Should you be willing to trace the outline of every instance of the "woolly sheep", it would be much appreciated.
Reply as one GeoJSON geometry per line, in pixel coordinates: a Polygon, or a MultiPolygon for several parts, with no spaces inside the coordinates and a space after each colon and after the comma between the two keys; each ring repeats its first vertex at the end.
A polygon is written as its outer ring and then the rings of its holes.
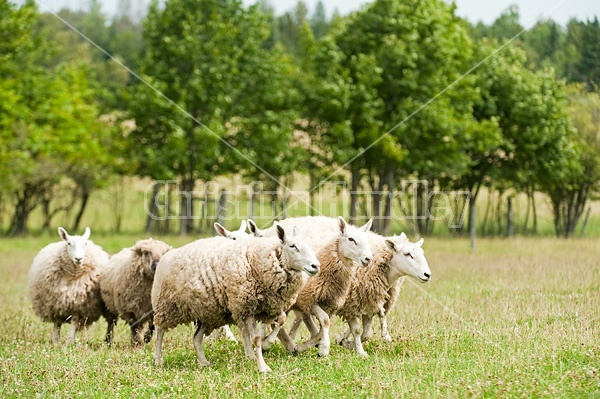
{"type": "Polygon", "coordinates": [[[345,304],[336,312],[349,324],[349,329],[338,338],[338,343],[342,344],[351,333],[354,339],[354,346],[359,356],[368,356],[362,346],[360,324],[359,319],[370,318],[375,314],[381,314],[386,303],[389,299],[389,292],[399,278],[406,276],[417,278],[421,282],[430,281],[431,273],[422,248],[423,241],[422,237],[417,243],[410,243],[405,234],[387,238],[369,232],[369,239],[374,256],[370,266],[365,269],[358,270],[354,277],[345,304]]]}
{"type": "Polygon", "coordinates": [[[134,347],[140,345],[142,341],[140,334],[144,326],[148,321],[149,327],[143,339],[147,344],[150,340],[154,329],[152,322],[151,290],[156,267],[162,256],[173,247],[161,241],[150,239],[137,241],[135,245],[130,248],[126,248],[111,257],[107,267],[101,272],[99,280],[102,298],[110,315],[106,341],[110,345],[112,341],[112,333],[118,317],[122,318],[129,324],[131,331],[131,343],[134,347]]]}
{"type": "Polygon", "coordinates": [[[67,341],[68,345],[74,344],[76,332],[80,328],[85,327],[98,320],[101,315],[106,315],[101,297],[98,279],[101,272],[108,265],[109,255],[89,239],[91,232],[88,226],[82,236],[70,236],[64,228],[58,227],[58,233],[62,241],[50,244],[43,248],[34,258],[28,276],[28,294],[32,302],[34,311],[44,322],[50,322],[54,324],[52,339],[54,344],[60,344],[60,329],[62,324],[70,322],[71,326],[67,341]]]}
{"type": "Polygon", "coordinates": [[[300,292],[292,309],[297,310],[311,331],[315,331],[310,315],[315,316],[321,326],[314,343],[312,340],[298,347],[298,352],[302,352],[314,346],[319,341],[319,356],[324,357],[329,355],[330,344],[329,335],[330,320],[329,315],[335,313],[343,304],[349,290],[352,277],[358,265],[365,267],[369,264],[373,256],[366,233],[371,227],[372,219],[360,228],[347,225],[343,217],[338,217],[339,228],[338,235],[332,239],[316,253],[321,265],[321,270],[319,274],[310,280],[300,292]]]}
{"type": "Polygon", "coordinates": [[[162,365],[162,342],[165,331],[178,325],[195,322],[197,327],[193,340],[200,366],[209,365],[202,348],[203,335],[218,327],[235,322],[242,332],[245,353],[248,358],[257,358],[259,372],[271,371],[262,357],[261,338],[256,329],[256,320],[267,324],[285,315],[284,311],[290,307],[303,285],[302,271],[312,276],[319,271],[319,263],[312,249],[298,236],[296,228],[292,238],[279,225],[277,237],[254,240],[231,241],[215,237],[196,241],[166,254],[158,265],[152,290],[152,300],[157,337],[155,351],[155,364],[162,365]]]}
{"type": "MultiPolygon", "coordinates": [[[[235,231],[229,231],[223,226],[217,222],[214,223],[214,227],[217,233],[221,236],[235,241],[247,238],[251,236],[246,232],[246,220],[242,220],[239,229],[235,231]]],[[[214,331],[207,339],[214,339],[219,336],[223,335],[226,339],[237,343],[237,340],[233,334],[229,326],[225,325],[214,331]]]]}

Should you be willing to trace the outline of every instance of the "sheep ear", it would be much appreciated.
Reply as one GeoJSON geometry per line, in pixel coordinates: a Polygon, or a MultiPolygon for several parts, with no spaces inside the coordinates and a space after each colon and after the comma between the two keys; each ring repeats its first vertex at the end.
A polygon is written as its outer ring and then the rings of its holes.
{"type": "Polygon", "coordinates": [[[403,239],[408,239],[407,235],[403,232],[402,232],[399,237],[403,239]]]}
{"type": "Polygon", "coordinates": [[[385,243],[390,250],[395,251],[396,251],[396,245],[393,241],[389,239],[385,239],[385,243]]]}
{"type": "Polygon", "coordinates": [[[278,224],[276,224],[276,228],[278,237],[281,241],[283,243],[287,242],[286,241],[286,237],[284,229],[278,224]]]}
{"type": "Polygon", "coordinates": [[[300,233],[300,228],[296,226],[294,226],[293,229],[293,236],[295,237],[299,235],[300,233]]]}
{"type": "Polygon", "coordinates": [[[370,230],[372,226],[373,219],[369,219],[369,221],[364,225],[360,228],[361,230],[365,232],[370,231],[370,230]]]}
{"type": "Polygon", "coordinates": [[[91,231],[89,227],[86,227],[85,231],[83,235],[83,238],[86,240],[88,240],[91,234],[91,231]]]}
{"type": "Polygon", "coordinates": [[[344,218],[340,216],[338,218],[338,223],[340,231],[341,234],[345,234],[347,230],[347,224],[344,218]]]}
{"type": "Polygon", "coordinates": [[[69,236],[67,232],[63,227],[59,227],[58,230],[58,234],[61,239],[65,241],[67,241],[69,236]]]}
{"type": "Polygon", "coordinates": [[[424,238],[422,238],[414,244],[417,245],[415,246],[422,247],[423,241],[424,243],[424,238]]]}
{"type": "Polygon", "coordinates": [[[223,226],[217,222],[215,222],[214,225],[214,227],[218,235],[225,237],[226,237],[229,235],[229,231],[223,226]]]}
{"type": "Polygon", "coordinates": [[[259,230],[256,224],[252,219],[248,219],[247,222],[250,233],[256,236],[258,236],[259,232],[259,230]]]}
{"type": "Polygon", "coordinates": [[[246,220],[242,220],[240,226],[239,230],[237,231],[241,232],[245,232],[246,230],[247,225],[246,224],[246,220]]]}

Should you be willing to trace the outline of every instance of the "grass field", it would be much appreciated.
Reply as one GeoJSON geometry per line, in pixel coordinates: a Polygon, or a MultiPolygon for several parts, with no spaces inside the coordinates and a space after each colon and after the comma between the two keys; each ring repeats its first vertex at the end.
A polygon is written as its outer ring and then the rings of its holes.
{"type": "MultiPolygon", "coordinates": [[[[362,359],[342,347],[333,345],[329,359],[317,358],[315,349],[295,357],[288,355],[278,344],[265,354],[265,359],[274,372],[260,376],[254,361],[245,360],[241,343],[218,341],[207,345],[206,354],[213,366],[199,369],[191,341],[192,326],[181,326],[165,335],[165,367],[156,369],[152,361],[152,344],[136,350],[129,349],[128,328],[122,323],[118,324],[116,342],[111,350],[102,345],[105,321],[98,322],[80,336],[75,347],[53,347],[50,342],[52,325],[40,322],[33,313],[26,295],[26,281],[30,262],[37,251],[54,237],[0,240],[0,398],[21,397],[109,397],[205,397],[236,398],[240,397],[355,398],[499,397],[518,398],[600,398],[600,241],[596,239],[566,241],[548,238],[519,238],[511,240],[479,240],[476,254],[470,254],[466,240],[426,239],[424,246],[434,279],[426,284],[407,282],[389,321],[394,342],[387,343],[376,337],[364,346],[370,357],[362,359]]],[[[112,253],[142,237],[124,236],[96,236],[95,241],[112,253]]],[[[344,327],[339,319],[333,318],[333,337],[344,327]]],[[[169,237],[163,239],[175,246],[183,244],[186,239],[169,237]]]]}

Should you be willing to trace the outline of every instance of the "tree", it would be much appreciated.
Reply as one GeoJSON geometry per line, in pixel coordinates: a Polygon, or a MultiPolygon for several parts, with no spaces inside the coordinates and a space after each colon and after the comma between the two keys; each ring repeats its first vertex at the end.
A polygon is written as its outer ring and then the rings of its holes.
{"type": "MultiPolygon", "coordinates": [[[[48,217],[50,194],[65,175],[79,173],[84,170],[108,169],[115,154],[102,147],[112,142],[111,131],[98,119],[99,113],[93,98],[93,92],[89,86],[85,68],[71,61],[51,66],[49,53],[43,37],[36,32],[37,16],[35,8],[30,2],[18,9],[1,2],[0,9],[2,15],[1,36],[7,39],[0,53],[5,62],[0,73],[4,88],[0,104],[3,116],[0,129],[2,143],[8,163],[0,166],[1,188],[5,196],[9,196],[14,201],[14,211],[8,233],[12,235],[24,234],[27,230],[27,221],[31,212],[43,202],[48,217]]],[[[90,182],[98,182],[102,177],[92,173],[88,178],[90,182]]]]}
{"type": "MultiPolygon", "coordinates": [[[[218,174],[230,171],[232,155],[230,146],[219,146],[220,139],[238,118],[250,116],[265,89],[258,85],[264,83],[262,71],[269,71],[268,62],[257,62],[266,52],[264,44],[270,34],[266,16],[257,5],[245,9],[239,0],[173,0],[162,6],[154,2],[144,23],[145,54],[141,62],[141,72],[150,85],[160,91],[170,102],[145,85],[139,85],[130,105],[138,128],[129,136],[133,152],[137,153],[138,174],[155,178],[176,178],[180,180],[182,192],[191,194],[198,180],[208,180],[218,174]]],[[[192,230],[193,197],[182,194],[181,205],[183,219],[179,231],[184,234],[192,230]]]]}
{"type": "Polygon", "coordinates": [[[600,96],[596,93],[587,93],[582,83],[569,86],[567,92],[569,118],[575,130],[571,141],[567,142],[563,151],[568,150],[567,157],[562,164],[553,164],[542,187],[549,195],[553,208],[556,236],[573,237],[576,229],[590,199],[595,197],[600,191],[600,96]]]}
{"type": "MultiPolygon", "coordinates": [[[[350,71],[349,77],[357,85],[370,74],[373,81],[368,86],[376,90],[368,95],[381,100],[381,109],[373,119],[365,122],[371,126],[361,131],[357,147],[369,150],[362,156],[368,181],[372,191],[372,212],[377,221],[373,228],[384,233],[389,230],[392,194],[401,176],[423,179],[437,185],[437,179],[445,174],[461,174],[468,167],[468,158],[461,148],[470,133],[464,131],[479,123],[471,115],[470,108],[478,95],[467,78],[451,86],[466,71],[471,52],[471,45],[465,24],[454,14],[454,8],[443,2],[432,0],[428,1],[376,1],[350,18],[344,29],[335,36],[336,43],[345,57],[341,63],[350,71]],[[361,67],[371,62],[371,68],[361,67]]],[[[432,227],[426,220],[420,227],[422,233],[430,232],[432,227]]],[[[422,191],[418,195],[425,200],[426,192],[422,191]]],[[[355,113],[355,118],[361,118],[360,113],[355,113]]],[[[427,214],[424,206],[421,215],[427,214]]],[[[364,100],[357,96],[359,102],[364,100]]]]}

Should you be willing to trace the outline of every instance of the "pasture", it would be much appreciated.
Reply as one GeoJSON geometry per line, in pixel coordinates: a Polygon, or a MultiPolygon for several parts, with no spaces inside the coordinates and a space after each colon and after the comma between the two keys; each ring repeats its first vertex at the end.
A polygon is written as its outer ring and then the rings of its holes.
{"type": "MultiPolygon", "coordinates": [[[[165,366],[161,370],[153,366],[152,351],[154,342],[136,350],[129,348],[129,330],[122,321],[117,325],[114,348],[106,348],[102,342],[106,324],[103,319],[78,337],[76,347],[53,347],[50,342],[52,326],[41,322],[33,313],[26,292],[27,273],[32,259],[41,246],[58,238],[54,236],[0,240],[0,397],[112,397],[222,397],[368,398],[373,397],[516,398],[527,397],[600,398],[600,242],[596,239],[561,240],[548,238],[482,239],[478,241],[477,253],[470,254],[467,240],[426,238],[424,248],[433,276],[428,284],[407,281],[389,321],[393,342],[381,341],[376,321],[374,338],[364,345],[370,357],[363,359],[333,343],[330,358],[318,358],[316,349],[294,356],[288,355],[278,343],[264,355],[273,372],[267,375],[258,375],[255,362],[244,358],[242,344],[222,341],[207,344],[204,352],[213,366],[199,369],[191,340],[193,326],[181,326],[166,333],[164,346],[165,366]]],[[[130,235],[106,236],[92,234],[92,239],[111,254],[143,237],[130,235]]],[[[176,247],[191,239],[177,237],[156,237],[176,247]]],[[[346,327],[339,318],[333,318],[332,338],[346,327]]],[[[232,328],[239,339],[239,330],[232,328]]],[[[63,326],[63,341],[67,327],[63,326]]]]}

